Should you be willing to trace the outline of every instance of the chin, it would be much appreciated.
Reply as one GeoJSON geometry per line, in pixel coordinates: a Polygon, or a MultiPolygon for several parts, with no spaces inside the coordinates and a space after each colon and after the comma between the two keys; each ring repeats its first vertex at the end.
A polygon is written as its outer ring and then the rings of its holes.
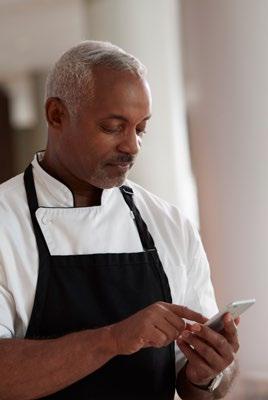
{"type": "Polygon", "coordinates": [[[104,187],[102,188],[105,189],[109,189],[115,187],[119,187],[124,184],[124,183],[126,179],[127,178],[123,178],[119,179],[114,179],[109,182],[106,182],[104,187]]]}
{"type": "Polygon", "coordinates": [[[114,178],[108,177],[104,177],[106,178],[96,180],[91,182],[92,185],[101,189],[110,189],[114,187],[120,187],[124,183],[127,178],[125,175],[124,176],[112,177],[114,178]]]}

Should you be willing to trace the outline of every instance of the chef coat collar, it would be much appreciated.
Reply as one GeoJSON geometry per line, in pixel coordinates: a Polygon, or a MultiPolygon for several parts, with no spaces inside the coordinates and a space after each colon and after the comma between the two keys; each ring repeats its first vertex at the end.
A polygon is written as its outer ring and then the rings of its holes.
{"type": "MultiPolygon", "coordinates": [[[[42,167],[40,163],[44,155],[44,151],[40,151],[36,153],[34,158],[32,162],[33,168],[34,177],[37,182],[47,190],[53,199],[54,207],[74,207],[74,197],[72,191],[64,184],[58,180],[47,173],[42,167]]],[[[117,187],[109,189],[103,189],[101,197],[101,203],[100,207],[107,203],[108,199],[112,193],[117,187]]],[[[43,204],[38,204],[41,206],[43,204]]]]}

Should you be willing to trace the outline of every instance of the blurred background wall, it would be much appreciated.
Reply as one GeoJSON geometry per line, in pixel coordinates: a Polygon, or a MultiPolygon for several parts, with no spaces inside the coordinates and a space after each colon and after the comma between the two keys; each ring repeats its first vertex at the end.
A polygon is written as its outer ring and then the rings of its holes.
{"type": "Polygon", "coordinates": [[[267,0],[100,0],[0,0],[0,181],[22,171],[32,158],[34,152],[46,146],[46,128],[43,116],[43,90],[46,75],[50,66],[62,52],[79,41],[86,39],[110,40],[140,58],[148,68],[148,78],[153,92],[153,115],[139,160],[131,177],[158,195],[175,204],[196,224],[200,223],[200,230],[211,266],[213,280],[219,305],[241,298],[257,297],[257,304],[242,317],[240,332],[241,342],[240,359],[241,367],[240,390],[230,395],[231,399],[268,399],[268,348],[265,341],[268,325],[266,307],[266,286],[268,278],[266,232],[268,210],[267,165],[268,52],[267,48],[268,28],[267,24],[268,6],[267,0]]]}
{"type": "Polygon", "coordinates": [[[265,333],[268,328],[267,308],[268,258],[267,249],[268,193],[268,51],[267,45],[268,33],[267,19],[268,11],[268,2],[264,0],[227,0],[221,1],[205,0],[201,2],[193,0],[182,0],[182,21],[184,36],[185,85],[187,96],[188,124],[191,147],[191,152],[198,189],[201,233],[211,264],[215,287],[219,304],[223,304],[227,299],[256,297],[257,303],[241,320],[240,332],[241,344],[240,358],[242,374],[259,382],[267,381],[265,398],[268,398],[268,349],[265,343],[265,333]]]}

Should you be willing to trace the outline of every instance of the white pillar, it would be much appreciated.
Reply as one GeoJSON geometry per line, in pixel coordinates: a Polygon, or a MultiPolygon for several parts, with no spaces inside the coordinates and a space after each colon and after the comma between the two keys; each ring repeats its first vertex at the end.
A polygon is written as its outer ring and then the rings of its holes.
{"type": "Polygon", "coordinates": [[[220,304],[240,298],[256,297],[257,304],[243,316],[240,328],[241,347],[240,354],[242,375],[248,374],[268,377],[268,349],[267,343],[268,320],[267,316],[268,248],[267,226],[268,222],[268,54],[267,49],[268,27],[267,23],[268,7],[268,0],[205,0],[201,2],[193,0],[182,0],[182,10],[187,59],[185,71],[189,95],[189,121],[191,142],[199,195],[201,229],[212,268],[214,281],[220,304]]]}
{"type": "Polygon", "coordinates": [[[197,222],[197,210],[193,179],[191,173],[187,137],[185,124],[181,62],[180,57],[179,8],[177,0],[96,0],[85,0],[87,11],[85,22],[88,28],[87,38],[99,40],[108,40],[118,45],[138,57],[148,67],[148,79],[151,86],[153,97],[153,115],[148,134],[144,139],[143,149],[131,177],[134,180],[161,197],[179,206],[184,213],[193,220],[197,222]]]}

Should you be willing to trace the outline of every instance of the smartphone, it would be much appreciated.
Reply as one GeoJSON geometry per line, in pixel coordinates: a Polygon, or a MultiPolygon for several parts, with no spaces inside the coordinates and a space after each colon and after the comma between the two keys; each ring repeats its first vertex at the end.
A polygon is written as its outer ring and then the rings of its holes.
{"type": "Polygon", "coordinates": [[[209,326],[212,329],[218,332],[222,330],[224,326],[223,319],[224,314],[229,313],[227,312],[231,313],[231,314],[234,319],[238,317],[254,304],[256,300],[254,299],[250,299],[246,300],[242,300],[233,302],[225,306],[226,307],[206,322],[205,325],[209,326]]]}

